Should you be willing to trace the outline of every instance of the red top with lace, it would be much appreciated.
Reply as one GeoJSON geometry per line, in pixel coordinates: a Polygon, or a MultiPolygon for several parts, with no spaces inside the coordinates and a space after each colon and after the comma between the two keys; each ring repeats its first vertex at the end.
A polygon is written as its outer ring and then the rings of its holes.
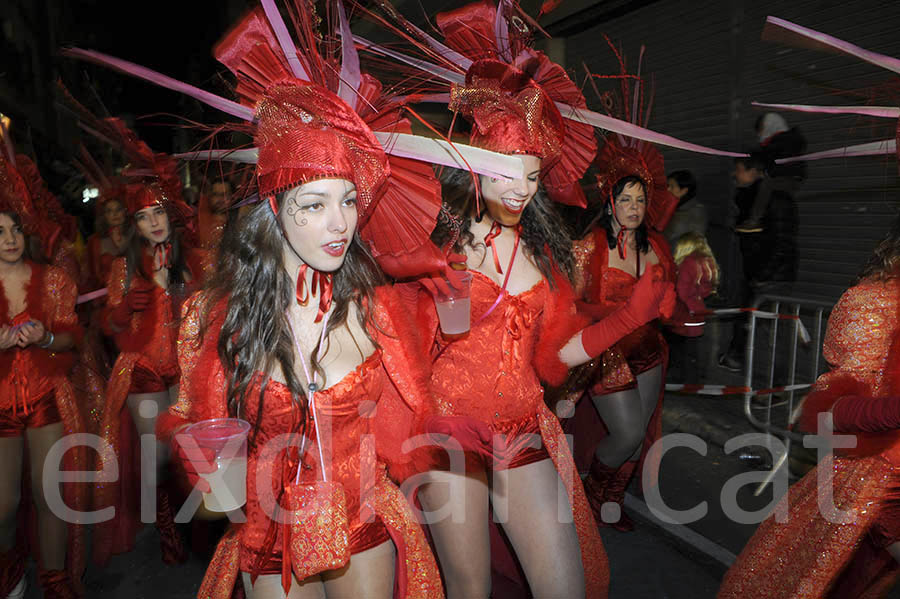
{"type": "MultiPolygon", "coordinates": [[[[14,326],[30,321],[40,321],[47,329],[55,334],[68,333],[74,335],[76,343],[80,341],[82,330],[77,321],[74,308],[77,291],[75,284],[61,269],[25,261],[31,267],[31,276],[26,286],[26,298],[24,311],[16,315],[9,315],[8,299],[0,280],[0,327],[14,326]]],[[[74,352],[68,351],[57,353],[31,345],[23,349],[16,346],[0,352],[0,403],[29,399],[36,399],[51,390],[59,381],[59,377],[65,377],[74,363],[74,352]]]]}
{"type": "Polygon", "coordinates": [[[585,572],[586,597],[606,597],[609,583],[608,563],[596,523],[588,506],[583,487],[566,474],[576,470],[558,420],[544,403],[542,380],[554,385],[563,384],[569,369],[558,357],[560,349],[586,324],[586,320],[576,314],[571,284],[557,272],[551,289],[550,281],[543,279],[532,288],[520,294],[504,296],[491,313],[482,319],[502,291],[491,279],[474,271],[471,290],[471,329],[467,336],[445,345],[439,332],[433,299],[419,293],[418,314],[420,328],[433,333],[437,351],[442,351],[433,364],[432,383],[433,409],[438,415],[463,416],[486,423],[492,432],[507,435],[506,440],[515,442],[520,435],[539,434],[543,446],[562,478],[571,504],[585,572]]]}
{"type": "MultiPolygon", "coordinates": [[[[389,382],[381,360],[381,351],[377,350],[337,384],[315,393],[315,402],[320,431],[330,429],[333,433],[322,448],[327,463],[332,465],[327,478],[343,485],[347,500],[346,508],[350,519],[350,546],[353,554],[388,540],[384,526],[361,521],[361,497],[370,494],[377,478],[372,475],[377,468],[384,472],[384,464],[377,464],[373,445],[367,451],[362,448],[363,439],[371,433],[371,418],[374,414],[376,402],[389,382]],[[368,473],[363,488],[361,472],[368,473]]],[[[277,498],[283,489],[294,482],[298,466],[298,453],[262,449],[276,437],[297,430],[298,410],[289,390],[285,385],[274,381],[269,383],[264,400],[264,408],[259,430],[248,451],[248,472],[257,472],[261,461],[268,462],[263,468],[273,468],[272,486],[267,496],[277,498]]],[[[273,511],[261,504],[256,477],[250,475],[247,480],[247,521],[242,533],[241,570],[251,571],[256,554],[267,548],[269,555],[278,555],[282,546],[282,528],[272,529],[276,534],[273,546],[266,548],[266,537],[273,521],[269,516],[273,511]]],[[[299,483],[304,484],[323,480],[315,428],[311,415],[307,419],[305,430],[308,441],[303,455],[299,483]]],[[[259,417],[259,382],[250,389],[242,418],[254,424],[259,417]]]]}
{"type": "MultiPolygon", "coordinates": [[[[609,265],[609,250],[604,229],[598,227],[584,239],[575,243],[573,247],[576,263],[577,292],[583,299],[578,309],[598,320],[611,313],[628,302],[637,279],[631,274],[609,265]]],[[[603,376],[592,389],[594,396],[632,387],[636,384],[635,376],[662,363],[667,355],[667,347],[657,323],[653,322],[643,326],[621,339],[603,355],[603,376]]],[[[649,242],[663,269],[665,280],[675,283],[675,266],[665,238],[657,232],[649,230],[649,242]]]]}
{"type": "Polygon", "coordinates": [[[507,295],[484,320],[479,321],[495,302],[501,290],[492,280],[474,270],[471,291],[471,319],[475,325],[466,337],[448,344],[433,366],[433,392],[439,406],[446,406],[441,411],[448,414],[473,416],[499,425],[534,417],[538,404],[543,402],[543,389],[531,360],[534,353],[540,326],[540,318],[549,295],[547,283],[543,279],[528,291],[515,295],[507,295]]]}
{"type": "MultiPolygon", "coordinates": [[[[124,301],[128,291],[126,287],[127,269],[126,257],[116,257],[112,263],[110,275],[107,283],[108,293],[103,322],[104,330],[108,335],[113,336],[122,353],[139,352],[142,356],[142,360],[150,364],[159,372],[164,372],[178,366],[175,348],[178,333],[176,316],[180,311],[180,301],[185,295],[170,295],[168,291],[151,281],[151,304],[146,310],[134,312],[127,328],[117,333],[111,328],[109,315],[124,301]]],[[[185,255],[185,262],[192,278],[192,285],[199,281],[203,271],[199,256],[190,248],[185,255]]],[[[150,271],[150,258],[145,254],[145,270],[150,271]]],[[[135,271],[132,280],[137,280],[140,275],[135,271]]]]}

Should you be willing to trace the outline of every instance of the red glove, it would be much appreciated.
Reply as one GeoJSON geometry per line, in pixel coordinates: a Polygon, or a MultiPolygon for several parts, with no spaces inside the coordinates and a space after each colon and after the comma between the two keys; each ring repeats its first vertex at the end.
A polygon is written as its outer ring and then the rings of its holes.
{"type": "Polygon", "coordinates": [[[439,293],[450,294],[450,287],[457,289],[462,288],[461,278],[462,274],[466,272],[465,268],[461,269],[454,268],[453,264],[465,266],[466,260],[466,256],[459,254],[449,253],[446,259],[447,264],[441,276],[424,277],[417,280],[433,297],[439,293]]]}
{"type": "Polygon", "coordinates": [[[121,303],[112,310],[111,319],[114,325],[119,329],[126,329],[130,322],[131,316],[134,312],[144,311],[150,306],[152,290],[146,286],[133,286],[128,292],[121,303]]]}
{"type": "Polygon", "coordinates": [[[448,438],[455,440],[464,450],[476,452],[480,455],[488,457],[493,456],[493,433],[487,425],[479,420],[464,416],[432,416],[425,419],[424,428],[429,437],[437,444],[447,449],[458,448],[454,443],[448,442],[448,438]]]}
{"type": "Polygon", "coordinates": [[[602,320],[582,330],[582,344],[586,353],[593,358],[598,356],[620,339],[645,324],[660,317],[666,310],[670,316],[675,304],[674,286],[669,282],[654,279],[657,271],[654,267],[645,271],[634,288],[630,299],[626,304],[602,320]]]}
{"type": "Polygon", "coordinates": [[[888,431],[900,428],[900,397],[882,397],[876,398],[861,396],[845,396],[840,398],[832,408],[834,430],[840,432],[869,432],[874,433],[888,431]]]}
{"type": "Polygon", "coordinates": [[[200,447],[192,436],[182,433],[174,436],[171,443],[173,458],[179,463],[191,485],[202,492],[209,493],[211,489],[207,481],[199,475],[204,474],[210,474],[218,469],[215,452],[209,448],[200,447]]]}

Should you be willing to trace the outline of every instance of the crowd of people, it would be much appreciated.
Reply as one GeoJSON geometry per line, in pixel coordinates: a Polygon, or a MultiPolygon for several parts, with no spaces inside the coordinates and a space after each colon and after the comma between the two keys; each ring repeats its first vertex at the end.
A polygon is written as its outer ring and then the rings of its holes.
{"type": "MultiPolygon", "coordinates": [[[[226,99],[94,51],[71,49],[66,54],[172,87],[236,118],[220,128],[252,135],[254,147],[197,154],[205,160],[250,162],[252,172],[216,166],[195,202],[188,202],[176,159],[150,150],[120,119],[98,117],[66,95],[84,127],[123,158],[117,167],[103,166],[81,147],[77,164],[99,195],[95,201],[96,232],[86,241],[4,126],[0,157],[0,395],[0,598],[24,598],[28,555],[34,558],[44,598],[83,597],[83,572],[133,548],[141,523],[155,523],[163,563],[182,564],[188,551],[177,516],[188,505],[199,525],[219,532],[198,597],[268,599],[318,597],[608,597],[611,574],[598,528],[634,529],[623,502],[632,479],[655,486],[658,466],[648,449],[661,437],[661,410],[669,356],[686,381],[704,379],[697,354],[707,305],[722,278],[707,236],[709,219],[691,171],[667,172],[644,115],[642,80],[622,66],[622,113],[610,115],[635,135],[596,136],[582,93],[561,67],[533,48],[530,21],[515,2],[480,2],[435,16],[441,40],[419,30],[385,2],[374,19],[404,42],[386,47],[352,37],[343,3],[330,1],[327,18],[300,0],[285,3],[298,39],[292,37],[275,1],[264,0],[221,38],[213,53],[233,76],[234,96],[226,99]],[[229,467],[195,430],[209,422],[246,427],[246,467],[237,507],[215,510],[206,499],[229,467]],[[411,121],[422,119],[411,105],[425,100],[447,105],[455,131],[415,135],[411,121]],[[579,232],[563,217],[560,205],[588,208],[589,224],[579,232]],[[96,472],[93,481],[54,476],[50,469],[96,472]],[[446,297],[465,313],[451,331],[446,297]],[[228,519],[220,529],[199,519],[228,519]]],[[[878,442],[827,471],[844,501],[870,507],[892,493],[887,433],[900,425],[898,401],[873,402],[892,391],[897,312],[896,268],[900,235],[896,228],[834,312],[825,355],[838,369],[818,384],[808,405],[833,413],[836,431],[869,431],[878,442]],[[871,337],[855,333],[863,317],[871,337]]],[[[722,597],[771,597],[799,572],[815,576],[823,594],[783,593],[776,596],[860,596],[892,581],[900,533],[891,510],[868,510],[864,525],[838,529],[814,516],[816,477],[810,474],[792,533],[767,520],[724,582],[722,597]],[[777,577],[752,575],[762,560],[779,560],[785,534],[809,560],[777,577]],[[831,561],[815,560],[826,542],[831,561]]],[[[806,176],[804,162],[783,166],[775,161],[804,152],[805,141],[779,114],[766,113],[757,124],[759,150],[734,160],[745,306],[764,285],[796,276],[796,193],[806,176]]],[[[746,337],[738,325],[720,365],[738,369],[746,337]]]]}

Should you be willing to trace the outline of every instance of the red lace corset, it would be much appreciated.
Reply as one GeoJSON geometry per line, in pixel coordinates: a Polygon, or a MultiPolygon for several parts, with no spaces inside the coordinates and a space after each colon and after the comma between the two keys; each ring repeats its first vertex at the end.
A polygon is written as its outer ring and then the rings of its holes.
{"type": "Polygon", "coordinates": [[[488,277],[473,271],[471,294],[471,316],[473,327],[466,337],[450,342],[433,365],[432,390],[439,404],[450,405],[454,414],[473,416],[489,422],[500,423],[518,420],[535,414],[539,403],[543,401],[541,385],[532,362],[538,330],[538,321],[546,301],[548,292],[547,283],[543,280],[527,291],[516,295],[507,295],[483,321],[478,321],[495,303],[501,288],[488,277]]]}
{"type": "MultiPolygon", "coordinates": [[[[378,480],[376,459],[374,443],[369,435],[371,418],[375,412],[375,402],[381,395],[386,376],[379,349],[334,386],[315,392],[316,413],[322,438],[331,440],[322,447],[326,461],[331,460],[329,479],[342,483],[347,497],[347,510],[352,528],[359,526],[362,479],[369,489],[378,480]],[[330,427],[331,435],[325,434],[330,427]]],[[[290,392],[284,384],[272,381],[266,390],[262,420],[254,441],[248,448],[247,504],[246,509],[247,522],[243,532],[243,544],[254,550],[262,550],[269,525],[273,498],[277,499],[284,486],[293,482],[297,473],[297,450],[285,453],[286,437],[279,437],[294,431],[298,413],[290,392]],[[257,489],[257,478],[270,468],[272,487],[268,505],[257,489]]],[[[315,429],[311,413],[306,426],[307,441],[300,474],[300,483],[322,480],[321,466],[315,429]]],[[[248,391],[242,417],[253,425],[258,419],[259,382],[248,391]]],[[[280,527],[275,548],[281,547],[280,527]]]]}

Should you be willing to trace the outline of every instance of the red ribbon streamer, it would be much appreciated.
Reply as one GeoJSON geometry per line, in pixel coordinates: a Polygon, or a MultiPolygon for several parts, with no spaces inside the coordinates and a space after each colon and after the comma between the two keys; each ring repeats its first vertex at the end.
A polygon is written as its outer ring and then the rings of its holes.
{"type": "Polygon", "coordinates": [[[307,305],[311,294],[319,294],[319,306],[317,315],[314,322],[319,323],[328,311],[332,302],[333,296],[333,276],[329,273],[322,273],[314,268],[311,285],[311,289],[308,289],[306,283],[306,274],[309,268],[307,264],[303,264],[300,268],[298,276],[296,291],[296,299],[299,305],[303,306],[307,305]]]}

